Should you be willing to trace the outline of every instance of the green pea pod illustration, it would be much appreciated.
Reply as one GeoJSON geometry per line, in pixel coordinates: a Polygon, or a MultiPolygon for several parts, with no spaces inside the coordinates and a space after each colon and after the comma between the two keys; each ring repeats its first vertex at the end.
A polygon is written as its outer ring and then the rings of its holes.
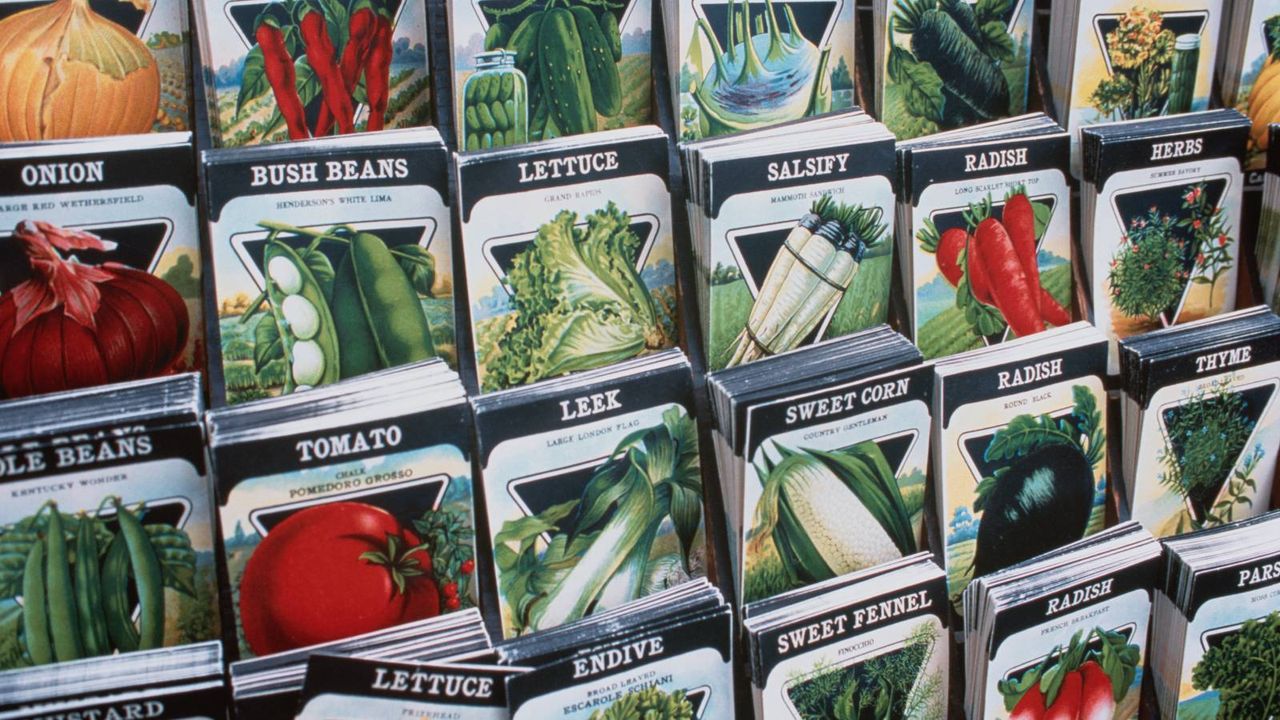
{"type": "Polygon", "coordinates": [[[46,538],[47,554],[45,569],[46,579],[46,598],[48,607],[50,631],[56,660],[62,662],[80,659],[83,655],[68,549],[63,519],[56,506],[51,504],[49,508],[49,519],[46,538]]]}
{"type": "Polygon", "coordinates": [[[110,639],[107,631],[102,600],[98,542],[91,518],[82,517],[77,531],[74,569],[75,575],[74,579],[76,603],[82,641],[86,656],[93,657],[111,653],[110,639]]]}
{"type": "Polygon", "coordinates": [[[596,115],[590,81],[588,77],[582,41],[572,12],[566,8],[558,7],[547,11],[539,29],[538,55],[539,69],[551,116],[562,135],[570,135],[596,131],[596,115]]]}
{"type": "Polygon", "coordinates": [[[109,544],[102,566],[101,576],[104,617],[109,638],[113,646],[121,652],[132,652],[139,648],[140,638],[132,617],[132,606],[129,595],[130,557],[127,544],[121,534],[117,534],[109,544]]]}
{"type": "Polygon", "coordinates": [[[621,112],[622,104],[621,83],[617,65],[609,46],[609,42],[596,19],[595,15],[588,7],[579,6],[571,9],[581,41],[594,107],[599,114],[609,118],[621,112]]]}
{"type": "Polygon", "coordinates": [[[124,538],[135,582],[140,612],[138,650],[154,649],[163,646],[164,634],[164,605],[162,567],[145,530],[136,516],[122,504],[116,503],[117,516],[120,528],[120,536],[124,538]]]}
{"type": "Polygon", "coordinates": [[[37,538],[29,550],[23,576],[23,629],[26,647],[31,662],[36,666],[54,662],[54,651],[50,636],[48,610],[46,603],[45,554],[45,544],[37,538]]]}
{"type": "Polygon", "coordinates": [[[312,387],[336,382],[340,377],[341,354],[334,321],[321,286],[302,257],[287,244],[272,241],[268,243],[264,252],[264,261],[268,276],[267,293],[283,344],[290,371],[286,373],[284,393],[288,394],[299,387],[312,387]]]}

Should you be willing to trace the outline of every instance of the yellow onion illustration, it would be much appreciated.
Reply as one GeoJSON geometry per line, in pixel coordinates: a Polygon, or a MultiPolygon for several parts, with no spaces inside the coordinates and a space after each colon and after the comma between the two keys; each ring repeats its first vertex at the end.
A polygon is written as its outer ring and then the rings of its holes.
{"type": "Polygon", "coordinates": [[[160,85],[157,63],[144,43],[132,34],[90,9],[88,0],[56,0],[48,4],[14,14],[0,23],[0,141],[27,141],[149,132],[159,107],[160,85]]]}

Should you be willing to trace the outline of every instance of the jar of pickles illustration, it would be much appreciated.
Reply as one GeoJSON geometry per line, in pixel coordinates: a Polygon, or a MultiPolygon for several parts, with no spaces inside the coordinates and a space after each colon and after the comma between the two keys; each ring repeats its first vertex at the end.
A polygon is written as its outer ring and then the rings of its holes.
{"type": "Polygon", "coordinates": [[[1164,115],[1171,115],[1189,112],[1193,102],[1200,55],[1200,37],[1196,34],[1183,34],[1175,39],[1169,83],[1170,90],[1164,115]]]}
{"type": "Polygon", "coordinates": [[[464,150],[471,151],[511,146],[528,142],[528,120],[527,81],[525,75],[515,67],[516,53],[502,49],[476,54],[475,59],[477,70],[465,82],[463,92],[461,134],[464,150]]]}

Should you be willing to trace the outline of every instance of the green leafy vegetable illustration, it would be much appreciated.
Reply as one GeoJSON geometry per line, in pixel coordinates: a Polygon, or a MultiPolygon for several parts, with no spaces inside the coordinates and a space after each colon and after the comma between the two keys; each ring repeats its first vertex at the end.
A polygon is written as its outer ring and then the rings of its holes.
{"type": "MultiPolygon", "coordinates": [[[[1257,423],[1248,416],[1248,405],[1244,396],[1232,389],[1230,380],[1225,378],[1181,405],[1165,412],[1166,442],[1158,457],[1163,469],[1158,476],[1161,483],[1182,497],[1191,500],[1198,516],[1193,518],[1197,525],[1220,522],[1231,513],[1237,504],[1253,504],[1244,490],[1248,487],[1257,488],[1251,477],[1252,467],[1232,473],[1257,423]],[[1229,499],[1227,508],[1215,502],[1221,488],[1232,477],[1234,499],[1229,499]]],[[[1260,454],[1252,452],[1246,461],[1251,466],[1256,466],[1260,454]]]]}
{"type": "Polygon", "coordinates": [[[1183,292],[1188,274],[1184,267],[1184,255],[1185,241],[1177,236],[1174,219],[1167,215],[1162,215],[1153,207],[1145,217],[1132,218],[1108,269],[1108,278],[1113,306],[1126,316],[1146,318],[1157,323],[1164,313],[1176,305],[1183,292]]]}
{"type": "Polygon", "coordinates": [[[1271,718],[1280,710],[1280,612],[1274,612],[1262,618],[1246,621],[1237,632],[1230,634],[1208,650],[1193,669],[1192,682],[1194,688],[1202,691],[1217,690],[1220,702],[1217,717],[1223,720],[1238,718],[1271,718]]]}
{"type": "Polygon", "coordinates": [[[1161,114],[1169,97],[1175,38],[1173,32],[1163,27],[1163,17],[1159,11],[1143,7],[1134,7],[1122,16],[1117,27],[1106,35],[1105,41],[1111,63],[1112,75],[1100,81],[1090,99],[1096,109],[1106,117],[1115,120],[1124,120],[1151,117],[1161,114]]]}
{"type": "Polygon", "coordinates": [[[588,720],[694,720],[694,709],[682,689],[668,693],[657,687],[649,687],[638,690],[630,691],[604,710],[595,710],[588,720]]]}

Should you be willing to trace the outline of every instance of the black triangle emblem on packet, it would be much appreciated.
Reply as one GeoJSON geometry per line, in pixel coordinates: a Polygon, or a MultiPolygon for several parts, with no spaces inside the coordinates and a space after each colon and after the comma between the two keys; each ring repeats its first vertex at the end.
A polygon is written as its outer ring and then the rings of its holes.
{"type": "MultiPolygon", "coordinates": [[[[752,300],[757,297],[770,268],[778,254],[785,251],[783,247],[789,234],[797,227],[797,221],[784,221],[758,226],[734,229],[727,233],[728,245],[736,261],[740,275],[752,300]]],[[[823,336],[840,303],[836,302],[811,333],[797,347],[811,344],[823,336]]],[[[747,321],[751,309],[750,304],[743,309],[743,323],[747,321]]]]}
{"type": "Polygon", "coordinates": [[[712,693],[711,688],[706,686],[690,689],[685,692],[685,699],[689,702],[693,709],[693,717],[701,720],[710,702],[712,693]]]}
{"type": "Polygon", "coordinates": [[[443,499],[450,480],[449,476],[441,474],[392,484],[372,490],[360,491],[326,497],[321,500],[305,501],[255,509],[250,514],[250,522],[259,536],[264,538],[276,526],[294,514],[311,507],[342,502],[369,505],[391,513],[411,528],[411,522],[438,508],[443,499]]]}
{"type": "MultiPolygon", "coordinates": [[[[88,265],[99,265],[109,262],[116,263],[149,273],[154,273],[172,238],[174,225],[167,218],[154,219],[97,225],[66,226],[67,228],[88,232],[98,236],[108,247],[107,251],[77,250],[61,253],[64,258],[88,265]]],[[[30,277],[30,269],[22,251],[16,243],[5,240],[13,233],[0,234],[0,292],[6,292],[30,277]]],[[[192,263],[191,274],[197,271],[192,263]]]]}
{"type": "MultiPolygon", "coordinates": [[[[139,10],[131,2],[118,0],[89,0],[89,6],[96,13],[118,25],[136,36],[140,35],[150,14],[150,10],[139,10]]],[[[8,2],[0,3],[0,20],[23,11],[52,4],[52,2],[43,2],[36,0],[21,0],[17,2],[8,2]]]]}
{"type": "MultiPolygon", "coordinates": [[[[1211,629],[1206,631],[1201,634],[1200,641],[1202,649],[1206,652],[1220,645],[1225,641],[1233,636],[1237,635],[1243,627],[1243,623],[1240,623],[1211,629]]],[[[1262,618],[1254,618],[1258,620],[1266,617],[1263,615],[1262,618]]]]}
{"type": "MultiPolygon", "coordinates": [[[[536,235],[536,231],[488,239],[483,246],[483,254],[492,271],[503,281],[502,287],[510,294],[511,292],[506,283],[507,276],[513,266],[516,257],[533,245],[536,235]]],[[[641,240],[633,259],[637,272],[642,272],[659,235],[660,223],[656,216],[649,214],[632,215],[629,230],[641,240]]],[[[586,220],[575,225],[575,228],[586,228],[586,220]]]]}
{"type": "MultiPolygon", "coordinates": [[[[1209,18],[1208,11],[1185,11],[1183,12],[1160,12],[1162,28],[1170,31],[1175,37],[1183,35],[1201,35],[1209,18]]],[[[1113,48],[1107,41],[1107,36],[1118,28],[1124,15],[1116,13],[1098,14],[1094,19],[1094,28],[1099,44],[1103,49],[1103,54],[1108,73],[1113,73],[1113,48]]],[[[1211,57],[1208,62],[1214,62],[1211,57]]]]}
{"type": "MultiPolygon", "coordinates": [[[[838,19],[844,0],[830,0],[814,2],[792,2],[780,1],[771,3],[774,19],[780,30],[785,32],[787,25],[787,10],[793,15],[800,34],[817,47],[826,43],[838,19]]],[[[730,10],[730,2],[704,2],[694,2],[694,6],[701,19],[706,20],[722,49],[729,52],[728,35],[728,18],[730,10]]],[[[735,14],[747,9],[754,25],[757,17],[762,19],[758,22],[765,23],[770,8],[768,4],[762,0],[732,2],[735,14]]],[[[767,39],[767,31],[759,32],[760,28],[753,27],[750,31],[757,49],[761,50],[761,40],[755,39],[763,35],[767,39]]]]}
{"type": "MultiPolygon", "coordinates": [[[[588,484],[596,471],[607,458],[602,457],[567,468],[558,469],[547,473],[514,479],[507,484],[508,493],[525,514],[530,517],[539,515],[554,506],[581,499],[588,484]]],[[[561,534],[571,535],[575,532],[580,508],[576,508],[570,514],[555,523],[561,534]]],[[[551,537],[543,535],[549,543],[551,537]]]]}

